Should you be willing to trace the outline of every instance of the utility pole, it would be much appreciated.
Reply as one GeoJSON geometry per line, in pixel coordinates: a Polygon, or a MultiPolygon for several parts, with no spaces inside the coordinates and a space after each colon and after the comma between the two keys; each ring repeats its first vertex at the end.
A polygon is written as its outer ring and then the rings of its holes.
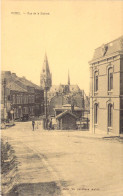
{"type": "Polygon", "coordinates": [[[7,110],[6,105],[6,79],[4,77],[3,82],[3,88],[4,94],[3,98],[4,106],[4,119],[6,119],[7,115],[6,108],[7,110]]]}
{"type": "Polygon", "coordinates": [[[4,95],[4,109],[6,106],[6,91],[5,93],[6,89],[6,79],[4,77],[3,83],[4,95]]]}
{"type": "Polygon", "coordinates": [[[47,85],[47,81],[45,81],[45,89],[44,87],[45,93],[45,128],[47,131],[48,127],[48,118],[47,105],[47,92],[48,88],[47,85]]]}
{"type": "Polygon", "coordinates": [[[47,87],[45,87],[45,128],[47,131],[47,87]]]}

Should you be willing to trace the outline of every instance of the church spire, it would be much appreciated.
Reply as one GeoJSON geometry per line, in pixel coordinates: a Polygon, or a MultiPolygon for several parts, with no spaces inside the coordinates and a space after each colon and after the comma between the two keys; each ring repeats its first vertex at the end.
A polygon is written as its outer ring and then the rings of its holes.
{"type": "Polygon", "coordinates": [[[40,77],[40,86],[43,88],[47,87],[47,89],[51,89],[50,88],[52,84],[52,77],[50,72],[48,60],[46,52],[45,55],[43,65],[42,71],[40,77]]]}
{"type": "Polygon", "coordinates": [[[43,65],[43,70],[42,71],[47,74],[50,73],[49,65],[47,55],[45,51],[45,55],[43,65]]]}
{"type": "Polygon", "coordinates": [[[70,81],[69,70],[68,71],[68,85],[70,85],[70,81]]]}

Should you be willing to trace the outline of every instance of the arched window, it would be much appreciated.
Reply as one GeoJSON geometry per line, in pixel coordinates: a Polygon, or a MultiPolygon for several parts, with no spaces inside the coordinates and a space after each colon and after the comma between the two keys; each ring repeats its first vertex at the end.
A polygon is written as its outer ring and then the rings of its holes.
{"type": "Polygon", "coordinates": [[[112,127],[113,123],[113,105],[112,104],[108,104],[108,127],[112,127]]]}
{"type": "Polygon", "coordinates": [[[98,74],[97,70],[94,74],[94,92],[97,92],[98,90],[98,74]]]}
{"type": "Polygon", "coordinates": [[[98,104],[96,102],[94,105],[94,124],[97,124],[98,122],[98,104]]]}
{"type": "Polygon", "coordinates": [[[108,91],[111,91],[113,88],[113,68],[109,68],[108,71],[108,91]]]}

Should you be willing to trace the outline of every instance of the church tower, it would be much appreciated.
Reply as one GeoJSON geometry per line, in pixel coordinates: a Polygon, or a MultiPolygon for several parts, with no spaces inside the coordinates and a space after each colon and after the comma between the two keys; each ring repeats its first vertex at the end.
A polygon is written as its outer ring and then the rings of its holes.
{"type": "Polygon", "coordinates": [[[43,65],[42,71],[40,77],[40,85],[43,89],[46,88],[47,88],[48,91],[52,85],[52,76],[50,72],[48,61],[47,55],[45,54],[43,65]]]}

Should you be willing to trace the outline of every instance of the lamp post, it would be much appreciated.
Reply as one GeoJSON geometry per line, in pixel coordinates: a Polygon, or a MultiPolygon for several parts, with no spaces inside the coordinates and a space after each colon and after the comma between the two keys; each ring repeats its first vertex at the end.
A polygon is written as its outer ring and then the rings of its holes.
{"type": "Polygon", "coordinates": [[[45,94],[45,127],[46,131],[48,127],[48,120],[47,107],[47,89],[48,91],[47,81],[45,79],[45,88],[44,86],[45,94]]]}
{"type": "Polygon", "coordinates": [[[4,116],[4,119],[7,119],[7,111],[6,98],[6,79],[4,78],[3,82],[2,82],[4,94],[3,96],[4,110],[4,114],[3,112],[4,116]]]}
{"type": "Polygon", "coordinates": [[[14,124],[14,110],[13,108],[10,112],[12,117],[12,121],[14,124]]]}

